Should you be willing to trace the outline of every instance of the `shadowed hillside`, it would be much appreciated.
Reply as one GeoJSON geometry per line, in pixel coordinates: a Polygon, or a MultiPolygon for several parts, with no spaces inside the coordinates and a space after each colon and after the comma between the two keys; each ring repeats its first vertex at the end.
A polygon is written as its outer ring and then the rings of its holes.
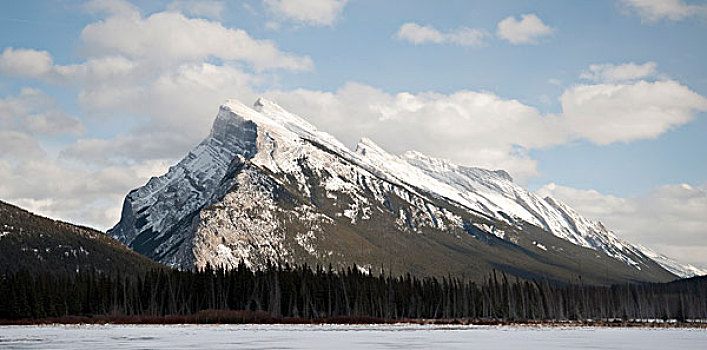
{"type": "Polygon", "coordinates": [[[0,274],[23,270],[34,272],[74,272],[93,268],[100,272],[115,273],[120,271],[133,272],[161,267],[162,266],[134,252],[116,240],[98,231],[88,228],[50,219],[36,215],[13,205],[0,201],[0,274]]]}

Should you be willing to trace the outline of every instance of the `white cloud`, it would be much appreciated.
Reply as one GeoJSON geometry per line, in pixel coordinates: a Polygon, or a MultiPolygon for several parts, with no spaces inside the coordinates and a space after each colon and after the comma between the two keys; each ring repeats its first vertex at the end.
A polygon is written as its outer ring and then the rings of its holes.
{"type": "MultiPolygon", "coordinates": [[[[7,159],[21,159],[27,157],[33,157],[42,156],[45,154],[34,137],[28,134],[19,131],[7,130],[0,130],[0,148],[4,157],[7,159]]],[[[9,181],[6,185],[13,185],[9,181]]]]}
{"type": "Polygon", "coordinates": [[[627,199],[611,195],[603,194],[595,190],[576,189],[571,187],[551,183],[545,185],[537,190],[536,193],[543,197],[549,196],[560,200],[566,203],[584,215],[594,220],[613,215],[621,216],[635,211],[635,208],[631,205],[627,199]]]}
{"type": "Polygon", "coordinates": [[[103,85],[99,88],[82,91],[78,100],[84,108],[93,112],[119,116],[127,114],[141,116],[138,126],[126,134],[121,134],[108,139],[82,139],[62,151],[63,156],[88,162],[99,162],[112,164],[137,160],[174,159],[180,157],[191,147],[208,134],[211,121],[218,111],[218,106],[226,99],[236,97],[245,101],[254,100],[256,96],[250,86],[256,82],[255,78],[233,67],[203,64],[186,64],[164,71],[158,76],[137,83],[140,88],[131,88],[130,83],[123,86],[103,85]]]}
{"type": "Polygon", "coordinates": [[[305,25],[320,26],[331,26],[340,16],[348,0],[263,0],[264,4],[268,11],[276,16],[305,25]]]}
{"type": "Polygon", "coordinates": [[[102,229],[108,228],[117,221],[120,211],[120,205],[128,189],[137,187],[145,182],[151,174],[161,171],[154,167],[158,162],[149,162],[123,167],[106,167],[96,170],[92,170],[85,167],[74,167],[41,154],[13,160],[4,156],[0,157],[0,198],[22,206],[40,214],[102,229]]]}
{"type": "Polygon", "coordinates": [[[585,138],[597,144],[607,144],[619,141],[626,142],[639,139],[654,138],[673,128],[684,124],[694,119],[697,112],[707,111],[707,99],[675,81],[660,81],[654,82],[641,81],[630,84],[613,84],[579,85],[566,90],[560,98],[563,116],[570,132],[580,138],[585,138]]]}
{"type": "Polygon", "coordinates": [[[393,153],[401,153],[407,150],[416,150],[432,155],[452,159],[460,163],[486,167],[507,169],[519,178],[536,174],[535,161],[528,158],[525,149],[562,142],[563,135],[553,131],[556,127],[557,117],[543,117],[538,111],[515,100],[507,100],[488,92],[462,91],[447,95],[431,92],[413,94],[404,92],[393,95],[363,84],[350,83],[335,92],[310,91],[301,89],[285,92],[269,92],[269,96],[291,110],[305,116],[321,129],[332,133],[351,147],[363,136],[371,138],[393,153]]]}
{"type": "Polygon", "coordinates": [[[179,1],[174,1],[167,6],[167,10],[172,11],[177,11],[192,16],[219,19],[224,11],[226,6],[225,2],[221,1],[197,0],[177,0],[179,1]]]}
{"type": "Polygon", "coordinates": [[[641,195],[624,198],[603,194],[593,190],[582,190],[554,184],[545,185],[536,192],[543,196],[551,196],[568,204],[586,216],[596,220],[600,220],[616,231],[623,238],[633,243],[640,243],[655,249],[681,261],[707,266],[707,258],[704,254],[707,245],[707,183],[695,187],[684,184],[661,186],[641,195]]]}
{"type": "Polygon", "coordinates": [[[202,19],[187,18],[180,13],[170,12],[158,12],[147,17],[133,16],[111,16],[104,20],[87,25],[80,35],[86,53],[91,56],[121,55],[131,59],[145,60],[156,65],[162,65],[185,61],[199,62],[212,57],[227,61],[235,60],[248,62],[257,70],[269,69],[308,70],[313,68],[312,60],[307,57],[301,57],[280,51],[271,41],[255,40],[243,30],[224,27],[221,23],[202,19]]]}
{"type": "Polygon", "coordinates": [[[707,5],[697,5],[687,4],[681,0],[620,0],[620,2],[628,12],[633,12],[637,14],[644,20],[648,22],[657,22],[662,20],[671,21],[678,21],[693,16],[700,15],[704,16],[707,12],[707,5]]]}
{"type": "Polygon", "coordinates": [[[89,58],[84,63],[67,65],[54,65],[52,56],[48,52],[29,49],[20,49],[6,48],[0,56],[0,71],[8,75],[42,79],[56,83],[84,83],[121,80],[132,75],[137,67],[135,62],[122,56],[106,56],[89,58]]]}
{"type": "Polygon", "coordinates": [[[144,18],[137,9],[124,2],[97,1],[85,5],[88,9],[108,16],[85,27],[81,37],[80,53],[84,54],[85,62],[64,65],[54,64],[50,53],[34,50],[6,49],[0,60],[4,74],[19,75],[78,90],[78,102],[84,116],[106,126],[129,124],[130,128],[117,128],[114,136],[77,138],[68,145],[41,142],[42,134],[69,133],[76,136],[84,128],[77,119],[61,112],[50,98],[36,89],[24,89],[18,96],[0,97],[0,147],[4,152],[0,156],[0,197],[43,214],[105,229],[113,225],[119,216],[121,201],[129,190],[143,184],[151,176],[159,175],[206,135],[220,103],[227,98],[254,100],[253,87],[269,76],[263,69],[302,70],[312,68],[311,59],[280,51],[272,42],[253,39],[245,31],[224,27],[219,22],[188,18],[177,12],[158,12],[144,18]],[[39,144],[54,148],[46,151],[39,144]]]}
{"type": "Polygon", "coordinates": [[[424,44],[428,43],[441,44],[454,44],[462,46],[480,46],[484,44],[484,39],[489,35],[486,31],[464,27],[459,28],[453,31],[443,33],[431,26],[423,26],[411,22],[403,24],[395,35],[398,39],[408,41],[414,44],[424,44]]]}
{"type": "Polygon", "coordinates": [[[75,134],[79,135],[83,133],[83,126],[78,119],[61,111],[54,110],[27,116],[26,125],[29,130],[34,133],[46,135],[75,134]]]}
{"type": "Polygon", "coordinates": [[[63,65],[54,65],[51,71],[45,78],[57,83],[77,83],[94,85],[104,82],[109,82],[113,84],[132,79],[137,75],[145,73],[144,71],[139,71],[139,64],[122,56],[104,56],[88,58],[84,63],[61,66],[63,65]]]}
{"type": "Polygon", "coordinates": [[[497,36],[514,44],[536,44],[538,38],[549,35],[555,30],[541,21],[535,14],[523,14],[519,20],[512,16],[509,16],[497,24],[497,36]]]}
{"type": "Polygon", "coordinates": [[[84,3],[84,9],[89,12],[99,14],[103,13],[111,15],[122,16],[136,16],[140,14],[140,9],[128,1],[120,0],[92,0],[84,3]]]}
{"type": "MultiPolygon", "coordinates": [[[[119,212],[122,199],[129,189],[137,186],[159,171],[161,162],[155,159],[147,160],[133,158],[128,162],[117,165],[97,162],[78,164],[55,158],[40,145],[40,139],[43,135],[80,134],[84,126],[75,118],[57,109],[54,100],[37,89],[25,88],[18,95],[0,98],[0,183],[0,198],[47,216],[60,218],[74,222],[90,225],[103,229],[112,225],[119,212]]],[[[105,156],[112,154],[105,149],[105,156]]],[[[148,138],[139,144],[152,140],[148,138]]]]}
{"type": "Polygon", "coordinates": [[[422,26],[415,23],[404,23],[399,29],[396,35],[399,39],[408,41],[415,44],[432,43],[440,44],[446,42],[446,36],[432,26],[422,26]]]}
{"type": "Polygon", "coordinates": [[[0,98],[0,126],[4,129],[15,128],[14,123],[22,119],[38,108],[45,108],[47,104],[47,96],[43,94],[39,90],[31,88],[24,88],[17,96],[7,96],[4,98],[0,98]]]}
{"type": "MultiPolygon", "coordinates": [[[[47,62],[41,70],[15,70],[28,76],[59,84],[69,84],[79,88],[78,103],[89,116],[122,118],[126,115],[132,116],[135,128],[105,139],[88,139],[79,141],[62,152],[66,159],[100,160],[103,164],[130,164],[134,162],[177,157],[208,133],[210,121],[223,99],[236,97],[246,100],[254,99],[252,88],[260,79],[228,62],[218,65],[202,62],[210,56],[248,61],[257,67],[303,69],[311,65],[310,59],[296,57],[278,50],[271,42],[254,40],[243,31],[226,28],[217,22],[189,19],[178,13],[157,13],[143,19],[140,15],[124,16],[127,11],[110,10],[111,16],[104,20],[88,25],[82,33],[84,51],[91,54],[84,63],[65,65],[53,65],[50,53],[33,50],[22,50],[21,54],[33,57],[45,57],[47,62]],[[173,38],[173,42],[158,39],[157,33],[167,33],[164,38],[173,38]],[[156,64],[159,59],[169,55],[169,64],[156,64]],[[128,29],[134,26],[141,27],[146,33],[137,33],[128,29]],[[192,35],[203,34],[204,38],[198,39],[182,35],[188,32],[192,35]],[[114,41],[108,45],[98,38],[114,41]],[[143,39],[131,42],[136,35],[143,39]],[[219,48],[221,41],[227,48],[219,48]],[[81,147],[89,143],[91,148],[81,147]]],[[[80,133],[83,126],[74,118],[56,111],[38,111],[15,111],[23,117],[13,117],[13,123],[22,118],[25,125],[17,130],[50,133],[80,133]]],[[[19,50],[7,49],[5,54],[12,59],[0,61],[11,67],[19,50]]],[[[17,110],[18,104],[9,100],[0,105],[0,112],[11,107],[17,110]]],[[[95,4],[121,8],[121,3],[103,2],[95,4]]],[[[10,123],[1,118],[2,125],[10,123]]],[[[27,100],[31,93],[22,97],[27,100]]]]}
{"type": "Polygon", "coordinates": [[[637,64],[632,62],[630,63],[622,64],[617,66],[612,64],[602,64],[590,65],[589,70],[581,74],[581,78],[597,82],[624,82],[653,77],[657,75],[656,64],[653,62],[649,62],[642,64],[637,64]]]}
{"type": "MultiPolygon", "coordinates": [[[[137,10],[118,2],[101,2],[102,10],[108,17],[88,25],[81,34],[81,48],[86,60],[76,64],[56,65],[47,52],[27,50],[28,61],[37,61],[30,68],[14,69],[15,74],[42,79],[48,82],[77,88],[79,105],[87,118],[101,121],[108,125],[125,122],[132,127],[104,137],[88,135],[59,150],[44,151],[37,140],[38,133],[62,129],[72,133],[51,104],[43,101],[37,91],[27,90],[19,95],[27,101],[33,100],[41,109],[29,110],[30,103],[19,103],[19,96],[0,99],[0,124],[5,135],[0,140],[0,147],[13,151],[0,157],[0,197],[49,215],[106,228],[116,221],[124,194],[153,176],[161,173],[207,134],[219,104],[228,97],[248,102],[256,98],[254,90],[270,77],[262,69],[306,69],[313,66],[308,58],[280,51],[272,42],[255,40],[244,31],[225,27],[220,22],[188,18],[177,12],[159,12],[144,16],[137,10]]],[[[508,169],[517,179],[537,174],[536,162],[528,156],[529,150],[565,143],[575,138],[586,138],[599,143],[650,137],[693,118],[696,111],[703,110],[704,98],[675,82],[638,83],[582,85],[567,90],[563,98],[563,114],[545,116],[534,107],[484,91],[465,90],[447,94],[428,92],[391,94],[367,85],[350,83],[333,92],[305,90],[265,92],[288,108],[307,117],[316,125],[352,145],[362,136],[371,137],[387,149],[397,153],[412,149],[470,165],[508,169]],[[591,130],[583,133],[579,125],[595,122],[626,123],[644,123],[645,119],[656,125],[648,132],[591,130]],[[670,104],[669,99],[688,102],[683,105],[670,104]],[[635,113],[616,115],[615,108],[635,113]]],[[[451,33],[441,33],[444,42],[471,46],[475,39],[466,38],[463,30],[451,33]]],[[[15,68],[19,63],[11,58],[0,62],[15,68]]]]}
{"type": "Polygon", "coordinates": [[[366,136],[378,142],[386,149],[396,153],[412,149],[435,156],[449,158],[458,163],[493,168],[503,168],[521,181],[537,174],[536,162],[527,156],[529,150],[563,144],[572,140],[585,139],[601,145],[656,137],[695,118],[698,112],[707,111],[707,99],[675,81],[640,81],[631,83],[578,85],[565,90],[560,99],[562,110],[558,115],[544,115],[535,108],[515,100],[502,98],[492,93],[466,90],[448,94],[441,94],[433,92],[389,94],[368,85],[350,83],[334,92],[304,90],[284,91],[272,91],[267,94],[287,108],[302,115],[351,146],[361,137],[366,136]]]}
{"type": "Polygon", "coordinates": [[[53,65],[53,61],[51,56],[47,51],[42,51],[23,49],[14,49],[8,46],[0,56],[0,70],[5,73],[13,76],[40,77],[44,75],[50,71],[53,65]]]}
{"type": "Polygon", "coordinates": [[[78,135],[83,132],[83,125],[78,119],[60,110],[56,105],[55,101],[51,97],[36,89],[26,88],[21,91],[19,95],[0,98],[0,129],[22,133],[26,133],[53,136],[63,134],[73,134],[78,135]]]}

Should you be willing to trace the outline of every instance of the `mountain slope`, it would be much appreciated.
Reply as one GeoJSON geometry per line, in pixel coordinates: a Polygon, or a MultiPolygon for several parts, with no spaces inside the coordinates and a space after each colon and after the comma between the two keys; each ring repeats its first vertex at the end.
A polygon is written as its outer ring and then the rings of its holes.
{"type": "Polygon", "coordinates": [[[130,250],[126,246],[101,232],[87,228],[45,218],[31,213],[18,207],[0,201],[0,275],[7,271],[27,270],[34,272],[49,272],[53,273],[66,272],[73,273],[91,268],[108,273],[115,273],[119,271],[132,272],[161,267],[162,266],[130,250]]]}
{"type": "Polygon", "coordinates": [[[585,219],[563,204],[550,198],[542,199],[514,184],[508,173],[460,166],[413,152],[400,157],[389,154],[367,139],[361,141],[355,151],[351,151],[334,138],[270,101],[259,99],[252,109],[232,99],[221,106],[210,135],[164,175],[129,193],[124,203],[121,220],[109,233],[137,251],[166,264],[187,269],[208,264],[230,267],[242,261],[251,266],[260,267],[267,263],[318,264],[344,266],[355,263],[365,269],[432,275],[456,274],[481,279],[494,269],[522,277],[543,277],[566,282],[581,275],[584,280],[596,283],[612,283],[628,281],[667,281],[676,277],[639,250],[617,238],[600,224],[585,219]]]}
{"type": "Polygon", "coordinates": [[[681,278],[688,278],[700,276],[707,276],[707,270],[699,268],[689,264],[683,264],[676,261],[651,249],[637,244],[633,246],[646,256],[652,259],[668,271],[681,278]]]}

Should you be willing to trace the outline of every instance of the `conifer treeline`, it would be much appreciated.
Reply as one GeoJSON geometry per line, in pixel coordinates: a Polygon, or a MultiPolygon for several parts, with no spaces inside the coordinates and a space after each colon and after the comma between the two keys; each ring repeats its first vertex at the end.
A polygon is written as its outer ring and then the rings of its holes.
{"type": "Polygon", "coordinates": [[[371,317],[385,319],[436,318],[459,318],[515,320],[655,319],[707,319],[707,279],[696,279],[665,284],[637,284],[607,287],[575,285],[558,285],[542,281],[511,280],[504,274],[494,273],[481,284],[453,278],[431,278],[372,276],[362,273],[355,266],[342,271],[321,268],[297,267],[272,267],[254,272],[242,264],[231,271],[207,269],[198,273],[162,269],[149,272],[139,276],[101,274],[94,271],[85,271],[70,275],[34,274],[24,271],[0,276],[0,319],[38,318],[67,316],[124,315],[158,316],[189,315],[206,309],[267,311],[272,317],[324,318],[329,317],[371,317]]]}

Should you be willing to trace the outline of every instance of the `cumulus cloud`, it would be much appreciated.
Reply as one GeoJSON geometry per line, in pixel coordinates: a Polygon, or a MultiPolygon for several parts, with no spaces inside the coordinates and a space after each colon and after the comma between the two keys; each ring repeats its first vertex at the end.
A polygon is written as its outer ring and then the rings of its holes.
{"type": "Polygon", "coordinates": [[[30,49],[20,49],[6,48],[0,56],[0,70],[7,75],[40,79],[55,83],[83,83],[98,82],[110,80],[120,80],[131,76],[137,66],[135,62],[122,56],[102,56],[89,58],[83,63],[67,65],[57,65],[53,63],[53,58],[49,52],[30,49]]]}
{"type": "Polygon", "coordinates": [[[130,128],[119,128],[116,135],[77,137],[84,128],[78,119],[62,112],[50,98],[37,89],[25,89],[16,96],[0,97],[0,149],[4,150],[0,156],[0,197],[43,214],[105,229],[113,225],[119,216],[121,200],[129,190],[143,184],[150,177],[161,173],[206,135],[220,103],[227,98],[256,99],[252,89],[269,75],[263,71],[281,69],[296,71],[312,68],[311,59],[280,51],[273,42],[253,38],[242,30],[225,27],[220,22],[185,17],[184,13],[196,15],[195,10],[185,10],[186,3],[175,4],[172,11],[143,16],[140,10],[125,1],[93,1],[85,5],[86,9],[98,15],[99,20],[86,26],[80,35],[80,54],[84,55],[83,62],[62,65],[54,63],[49,52],[27,49],[5,48],[0,58],[2,74],[33,78],[52,84],[77,90],[78,103],[84,117],[102,125],[129,124],[130,128]],[[42,148],[41,138],[58,133],[70,134],[75,140],[46,151],[42,148]]]}
{"type": "Polygon", "coordinates": [[[581,78],[597,82],[624,82],[653,77],[657,75],[656,64],[653,62],[649,62],[642,64],[637,64],[632,62],[619,65],[609,64],[600,64],[590,65],[589,70],[582,73],[581,78]]]}
{"type": "Polygon", "coordinates": [[[110,138],[88,138],[79,140],[66,148],[61,153],[62,157],[90,163],[116,164],[164,159],[175,159],[181,156],[208,134],[211,121],[218,111],[218,107],[224,100],[236,96],[246,101],[255,99],[256,95],[251,89],[252,78],[248,74],[231,67],[218,66],[204,63],[199,65],[184,65],[173,71],[165,72],[136,92],[124,92],[122,88],[116,91],[109,87],[99,90],[88,91],[80,97],[81,103],[87,108],[97,112],[111,113],[117,115],[126,114],[145,115],[136,128],[110,138]],[[187,100],[179,96],[191,96],[187,100]]]}
{"type": "Polygon", "coordinates": [[[54,136],[64,134],[73,134],[78,135],[83,132],[83,125],[77,118],[62,111],[57,107],[54,99],[39,90],[30,88],[24,88],[17,96],[8,96],[4,98],[0,98],[0,129],[24,133],[54,136]]]}
{"type": "Polygon", "coordinates": [[[707,13],[707,5],[699,5],[687,4],[681,0],[619,0],[625,10],[630,13],[637,13],[644,21],[651,22],[657,22],[662,20],[671,21],[678,21],[689,17],[698,15],[705,16],[707,13]]]}
{"type": "MultiPolygon", "coordinates": [[[[41,148],[37,140],[30,135],[19,131],[7,130],[0,130],[0,149],[2,149],[3,157],[9,160],[14,160],[21,159],[25,157],[33,157],[42,156],[46,153],[41,148]]],[[[10,185],[9,181],[6,185],[10,185]]]]}
{"type": "Polygon", "coordinates": [[[135,187],[165,168],[159,159],[146,160],[134,159],[120,165],[89,163],[75,164],[54,157],[41,146],[40,139],[46,135],[69,134],[75,135],[81,133],[83,126],[78,119],[67,114],[58,109],[53,99],[37,89],[25,88],[17,95],[0,98],[0,183],[0,198],[47,216],[59,218],[82,224],[91,225],[102,229],[111,226],[119,213],[122,198],[128,190],[135,187]]]}
{"type": "Polygon", "coordinates": [[[139,8],[127,1],[121,0],[92,0],[84,3],[84,9],[89,12],[99,14],[106,14],[120,16],[133,16],[141,14],[139,8]]]}
{"type": "Polygon", "coordinates": [[[51,56],[48,52],[28,49],[14,49],[8,46],[0,56],[0,70],[4,73],[15,76],[22,76],[35,78],[40,77],[48,73],[51,69],[53,65],[53,61],[51,56]]]}
{"type": "Polygon", "coordinates": [[[707,183],[697,186],[684,184],[660,186],[646,193],[625,198],[603,194],[594,190],[585,190],[554,184],[545,185],[536,192],[542,196],[551,196],[568,204],[586,216],[603,222],[617,232],[619,236],[633,243],[640,243],[683,261],[707,267],[707,258],[704,254],[707,245],[707,183]]]}
{"type": "Polygon", "coordinates": [[[26,124],[27,128],[32,132],[39,134],[49,135],[72,134],[80,135],[83,131],[83,126],[78,119],[68,114],[61,111],[53,110],[27,116],[26,124]]]}
{"type": "MultiPolygon", "coordinates": [[[[151,174],[147,171],[142,171],[150,162],[123,167],[106,167],[74,166],[56,159],[43,149],[37,135],[28,131],[0,128],[0,198],[5,201],[9,201],[44,215],[103,228],[114,222],[112,217],[108,220],[96,220],[96,213],[109,213],[114,216],[118,215],[121,201],[127,190],[146,180],[151,174]]],[[[42,129],[57,121],[47,119],[35,118],[33,127],[42,129]]]]}
{"type": "Polygon", "coordinates": [[[33,109],[38,108],[42,108],[46,106],[48,102],[48,96],[42,94],[40,90],[31,88],[24,88],[17,96],[7,96],[4,98],[0,98],[0,122],[3,129],[12,128],[14,123],[19,119],[21,119],[30,114],[33,109]]]}
{"type": "Polygon", "coordinates": [[[697,112],[707,111],[707,99],[675,81],[658,81],[654,82],[640,81],[635,83],[625,84],[613,84],[579,85],[566,90],[561,97],[562,112],[570,132],[578,137],[585,138],[595,143],[603,145],[619,141],[625,142],[639,139],[654,138],[671,129],[684,124],[694,119],[697,112]]]}
{"type": "Polygon", "coordinates": [[[172,11],[178,11],[190,16],[210,18],[219,19],[224,11],[226,6],[225,2],[221,1],[197,0],[177,0],[179,1],[174,1],[167,6],[167,10],[172,11]]]}
{"type": "Polygon", "coordinates": [[[62,151],[63,157],[84,161],[113,164],[134,161],[178,158],[207,135],[210,128],[210,122],[216,114],[219,106],[224,100],[237,96],[244,100],[254,100],[256,96],[251,87],[255,80],[252,76],[232,67],[203,64],[186,64],[164,72],[157,77],[140,83],[140,88],[131,89],[129,85],[116,87],[106,86],[96,89],[83,91],[78,98],[83,107],[95,113],[113,114],[117,116],[128,114],[143,116],[136,127],[122,134],[106,139],[82,139],[62,151]]]}
{"type": "Polygon", "coordinates": [[[390,94],[364,84],[350,83],[334,92],[299,89],[292,91],[271,91],[267,95],[291,110],[308,118],[315,124],[353,146],[360,137],[366,136],[380,143],[384,148],[396,153],[412,149],[435,156],[449,158],[459,163],[492,168],[504,168],[521,181],[537,174],[536,162],[527,156],[529,150],[563,144],[572,140],[585,139],[601,145],[656,137],[669,130],[693,120],[699,112],[707,111],[707,99],[675,81],[639,82],[577,85],[565,90],[560,99],[562,108],[560,114],[542,114],[535,108],[512,99],[506,99],[489,92],[465,90],[449,94],[431,92],[390,94]]]}
{"type": "Polygon", "coordinates": [[[249,34],[242,30],[224,27],[221,23],[204,19],[188,18],[181,13],[171,12],[158,12],[147,17],[135,16],[111,16],[103,20],[89,24],[81,31],[81,39],[84,49],[89,56],[121,55],[133,59],[146,60],[155,64],[161,65],[185,61],[199,62],[209,58],[216,58],[227,61],[235,60],[248,62],[257,70],[271,69],[308,70],[314,68],[311,59],[307,57],[301,57],[280,51],[273,42],[253,39],[249,34]]]}
{"type": "Polygon", "coordinates": [[[331,26],[340,16],[348,0],[263,0],[265,6],[268,11],[278,17],[304,25],[319,26],[331,26]]]}
{"type": "Polygon", "coordinates": [[[392,95],[370,86],[356,83],[349,83],[335,92],[312,91],[301,89],[285,92],[269,92],[269,96],[286,107],[305,116],[322,129],[332,133],[352,147],[360,137],[366,136],[378,142],[387,150],[398,154],[412,149],[437,156],[449,158],[462,163],[495,168],[504,167],[518,177],[524,177],[535,174],[535,162],[527,157],[523,149],[561,142],[562,135],[552,132],[556,126],[556,118],[543,116],[538,111],[515,100],[504,99],[490,92],[462,91],[447,95],[431,92],[413,94],[405,92],[392,95]]]}
{"type": "Polygon", "coordinates": [[[507,17],[497,24],[497,36],[514,44],[535,44],[539,38],[549,35],[555,30],[541,21],[535,14],[522,14],[519,20],[512,16],[507,17]]]}
{"type": "Polygon", "coordinates": [[[480,46],[484,44],[484,40],[489,34],[485,31],[466,27],[462,27],[455,30],[443,33],[431,26],[422,26],[416,23],[409,22],[402,25],[399,29],[395,36],[399,39],[407,41],[416,44],[424,44],[428,43],[441,44],[454,44],[462,46],[480,46]]]}
{"type": "MultiPolygon", "coordinates": [[[[97,1],[85,5],[93,10],[108,14],[108,18],[85,26],[81,36],[83,50],[88,56],[83,63],[64,65],[53,64],[50,53],[33,50],[16,50],[9,48],[0,60],[1,67],[14,67],[27,56],[44,58],[42,69],[13,69],[14,73],[58,84],[66,84],[78,87],[78,103],[89,116],[112,116],[123,119],[125,115],[133,116],[134,128],[122,134],[99,140],[81,140],[61,153],[68,159],[100,160],[104,163],[143,161],[176,157],[208,133],[209,123],[221,101],[236,96],[245,99],[255,99],[251,88],[260,80],[232,60],[250,62],[255,69],[278,68],[297,70],[309,68],[312,60],[279,51],[272,42],[255,40],[244,31],[224,27],[218,22],[186,18],[181,13],[159,12],[145,18],[127,3],[119,1],[97,1]],[[212,57],[228,61],[219,65],[204,62],[212,57]],[[168,56],[166,65],[160,60],[168,56]],[[94,148],[81,147],[90,143],[94,148]],[[102,155],[94,156],[100,148],[102,155]]],[[[82,128],[65,114],[54,112],[43,112],[26,119],[27,129],[36,132],[67,132],[80,133],[82,128]]]]}
{"type": "MultiPolygon", "coordinates": [[[[537,174],[536,162],[528,154],[529,150],[556,145],[583,138],[601,144],[655,136],[694,118],[697,112],[705,110],[703,97],[674,81],[645,82],[646,75],[634,74],[632,79],[608,79],[604,68],[589,71],[597,74],[596,83],[573,86],[562,95],[562,113],[545,114],[519,101],[486,91],[465,90],[444,94],[431,91],[389,93],[365,84],[349,83],[334,91],[305,90],[267,91],[272,72],[263,71],[283,69],[297,71],[312,67],[310,58],[281,51],[271,42],[254,39],[248,33],[208,20],[185,17],[186,10],[145,14],[121,1],[98,1],[88,4],[104,17],[86,26],[80,35],[81,62],[63,65],[54,63],[50,54],[39,50],[6,49],[0,57],[0,67],[4,73],[28,77],[76,89],[83,116],[106,124],[131,124],[113,135],[81,137],[62,149],[43,151],[37,137],[54,129],[75,135],[81,130],[36,90],[29,89],[17,95],[0,99],[0,124],[4,133],[0,146],[14,154],[29,152],[27,157],[0,156],[0,197],[46,214],[106,228],[115,223],[123,196],[148,178],[164,171],[207,134],[220,102],[231,97],[250,103],[257,95],[255,90],[266,90],[265,94],[352,146],[362,136],[370,137],[395,154],[412,149],[465,164],[509,170],[517,179],[537,174]],[[612,130],[591,128],[591,124],[610,123],[612,130]],[[30,110],[27,106],[44,106],[30,110]]],[[[456,31],[448,34],[434,30],[421,36],[421,41],[468,45],[475,42],[456,31]]]]}
{"type": "Polygon", "coordinates": [[[79,64],[63,65],[54,65],[51,70],[51,73],[45,76],[49,80],[58,83],[76,83],[93,85],[105,82],[110,82],[114,84],[127,80],[132,80],[135,76],[145,73],[138,63],[122,56],[102,56],[89,58],[84,62],[79,64]]]}
{"type": "Polygon", "coordinates": [[[127,190],[144,183],[151,175],[165,170],[158,162],[150,162],[120,167],[104,167],[100,169],[92,169],[84,167],[75,167],[47,156],[46,153],[20,159],[9,159],[4,156],[0,158],[0,198],[26,208],[40,214],[102,229],[108,228],[117,221],[120,211],[120,204],[127,190]]]}

